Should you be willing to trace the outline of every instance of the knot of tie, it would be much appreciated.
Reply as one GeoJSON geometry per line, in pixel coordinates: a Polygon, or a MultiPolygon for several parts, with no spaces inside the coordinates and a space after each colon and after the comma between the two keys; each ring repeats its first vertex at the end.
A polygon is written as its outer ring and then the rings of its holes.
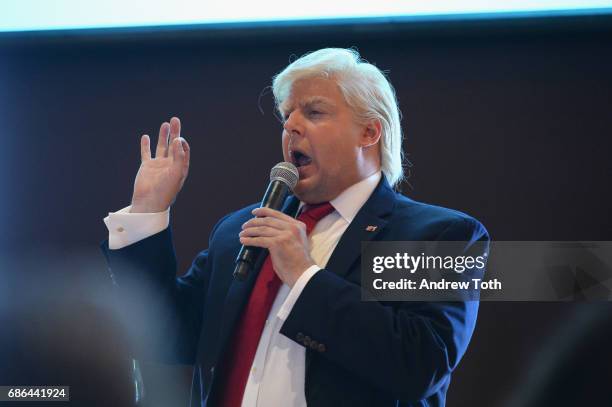
{"type": "Polygon", "coordinates": [[[327,215],[334,211],[333,206],[328,202],[318,204],[310,205],[305,205],[305,206],[300,214],[297,219],[305,223],[307,228],[307,233],[310,234],[310,233],[318,221],[327,215]]]}

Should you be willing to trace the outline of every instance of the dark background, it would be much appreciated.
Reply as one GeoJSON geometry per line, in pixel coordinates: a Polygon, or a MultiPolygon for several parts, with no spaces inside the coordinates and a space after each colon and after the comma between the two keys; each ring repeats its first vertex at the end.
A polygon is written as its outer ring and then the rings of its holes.
{"type": "MultiPolygon", "coordinates": [[[[299,26],[196,30],[130,30],[0,36],[0,123],[1,127],[0,182],[2,186],[0,247],[13,256],[37,254],[40,249],[63,256],[93,250],[106,235],[102,217],[129,204],[132,186],[139,163],[139,136],[146,132],[156,139],[160,122],[179,115],[193,154],[190,175],[173,208],[171,220],[182,273],[198,251],[206,247],[209,229],[220,216],[261,198],[271,166],[282,159],[280,144],[281,126],[275,117],[269,88],[271,77],[285,67],[292,57],[324,47],[357,47],[364,58],[386,71],[396,89],[403,114],[404,148],[411,165],[409,182],[402,185],[403,193],[415,199],[465,211],[484,223],[494,240],[612,240],[611,194],[612,102],[612,25],[609,17],[568,18],[401,24],[299,26]]],[[[448,406],[496,406],[517,390],[539,355],[577,306],[569,303],[483,303],[475,335],[450,387],[448,406]]],[[[182,373],[172,368],[149,367],[144,378],[182,373]]]]}

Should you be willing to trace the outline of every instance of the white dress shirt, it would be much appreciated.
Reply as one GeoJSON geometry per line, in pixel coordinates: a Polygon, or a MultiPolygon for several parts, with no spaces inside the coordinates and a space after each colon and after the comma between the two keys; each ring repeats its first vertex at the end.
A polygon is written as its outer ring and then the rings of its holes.
{"type": "MultiPolygon", "coordinates": [[[[305,407],[305,347],[279,333],[281,328],[302,291],[312,276],[326,265],[341,237],[358,212],[373,192],[382,175],[378,172],[351,186],[330,202],[335,210],[318,222],[309,236],[310,254],[316,265],[309,268],[303,273],[292,288],[282,285],[272,306],[261,336],[243,396],[242,407],[261,407],[274,406],[305,407]]],[[[104,220],[109,232],[109,249],[120,249],[159,232],[167,228],[169,223],[169,211],[149,214],[131,214],[128,207],[110,214],[104,220]]]]}

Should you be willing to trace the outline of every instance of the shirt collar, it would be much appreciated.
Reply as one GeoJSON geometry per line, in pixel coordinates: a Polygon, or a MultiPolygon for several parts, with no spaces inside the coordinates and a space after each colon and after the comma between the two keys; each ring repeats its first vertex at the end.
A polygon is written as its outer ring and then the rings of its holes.
{"type": "Polygon", "coordinates": [[[381,172],[379,171],[354,184],[346,189],[330,202],[330,203],[345,221],[350,224],[358,212],[371,195],[381,179],[381,172]]]}

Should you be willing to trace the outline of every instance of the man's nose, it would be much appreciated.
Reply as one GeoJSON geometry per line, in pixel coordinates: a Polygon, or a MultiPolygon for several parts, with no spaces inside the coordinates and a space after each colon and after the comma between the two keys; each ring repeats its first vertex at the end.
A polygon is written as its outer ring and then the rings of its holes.
{"type": "Polygon", "coordinates": [[[303,135],[303,126],[299,117],[299,113],[294,111],[289,116],[285,121],[283,125],[284,129],[288,134],[293,135],[299,136],[303,135]]]}

